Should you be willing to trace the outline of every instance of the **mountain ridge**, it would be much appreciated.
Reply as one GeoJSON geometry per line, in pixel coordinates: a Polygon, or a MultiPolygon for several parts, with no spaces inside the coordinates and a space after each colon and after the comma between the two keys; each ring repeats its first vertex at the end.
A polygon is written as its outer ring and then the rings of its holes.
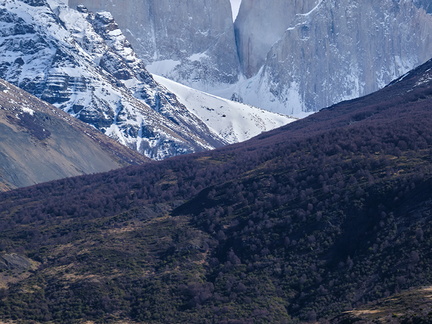
{"type": "Polygon", "coordinates": [[[157,83],[148,72],[110,13],[105,11],[95,13],[82,6],[78,6],[77,10],[69,8],[64,1],[58,0],[28,2],[16,0],[2,3],[0,22],[3,27],[1,37],[1,77],[93,126],[123,144],[153,159],[159,160],[176,155],[211,149],[222,146],[227,143],[222,134],[215,133],[207,126],[211,121],[202,121],[177,100],[176,95],[157,83]]]}

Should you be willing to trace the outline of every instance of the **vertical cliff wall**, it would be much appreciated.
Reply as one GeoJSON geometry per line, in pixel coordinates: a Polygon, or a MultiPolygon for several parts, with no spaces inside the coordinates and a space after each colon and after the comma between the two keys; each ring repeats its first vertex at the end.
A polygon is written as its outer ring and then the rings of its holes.
{"type": "Polygon", "coordinates": [[[273,0],[270,5],[268,1],[256,0],[243,0],[241,6],[239,13],[235,22],[235,30],[238,48],[238,52],[243,73],[248,77],[255,75],[264,64],[268,53],[272,46],[282,38],[287,28],[292,26],[298,14],[303,14],[311,10],[320,1],[316,0],[296,0],[292,1],[280,0],[273,0]]]}
{"type": "MultiPolygon", "coordinates": [[[[370,0],[357,1],[339,0],[297,1],[275,1],[265,13],[265,0],[243,0],[236,26],[240,56],[244,73],[250,80],[249,86],[254,92],[267,94],[264,103],[261,96],[252,100],[251,104],[264,105],[271,110],[294,114],[304,111],[314,111],[342,100],[357,97],[379,89],[395,78],[432,57],[432,16],[409,1],[397,1],[385,0],[378,2],[370,0]],[[272,36],[271,41],[262,41],[264,33],[272,36]]],[[[241,98],[250,98],[246,88],[239,88],[241,98]]]]}

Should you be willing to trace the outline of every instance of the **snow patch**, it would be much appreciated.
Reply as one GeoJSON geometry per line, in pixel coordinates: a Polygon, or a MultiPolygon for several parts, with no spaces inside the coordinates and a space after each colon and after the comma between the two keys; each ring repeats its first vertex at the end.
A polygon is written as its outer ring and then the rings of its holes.
{"type": "Polygon", "coordinates": [[[21,110],[25,113],[27,113],[33,116],[35,111],[33,109],[25,107],[22,107],[21,110]]]}
{"type": "Polygon", "coordinates": [[[231,4],[233,20],[234,22],[239,12],[240,7],[242,0],[230,0],[231,4]]]}
{"type": "Polygon", "coordinates": [[[192,55],[188,58],[191,61],[200,61],[209,57],[206,53],[196,53],[192,55]]]}
{"type": "Polygon", "coordinates": [[[320,0],[315,7],[310,10],[309,12],[302,14],[297,14],[297,16],[301,16],[305,17],[310,15],[319,8],[321,4],[322,4],[324,0],[320,0]]]}

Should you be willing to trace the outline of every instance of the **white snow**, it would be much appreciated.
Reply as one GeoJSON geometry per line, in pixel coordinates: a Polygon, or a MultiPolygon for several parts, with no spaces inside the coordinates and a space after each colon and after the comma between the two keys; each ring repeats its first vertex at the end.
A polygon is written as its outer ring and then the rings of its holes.
{"type": "Polygon", "coordinates": [[[308,16],[318,9],[321,4],[322,4],[324,0],[320,0],[315,7],[310,10],[309,12],[302,14],[296,14],[299,16],[308,16]]]}
{"type": "Polygon", "coordinates": [[[263,132],[279,127],[296,120],[295,118],[280,114],[274,113],[241,103],[229,100],[197,90],[193,89],[157,75],[153,75],[154,79],[176,95],[179,100],[192,112],[205,123],[209,128],[215,132],[229,143],[234,143],[244,141],[263,132]]]}
{"type": "Polygon", "coordinates": [[[221,98],[231,98],[235,95],[242,102],[247,106],[259,107],[265,111],[283,115],[293,119],[297,119],[306,117],[313,113],[307,111],[299,91],[298,83],[292,82],[289,87],[285,87],[285,91],[282,97],[276,97],[271,91],[271,78],[261,69],[255,76],[248,78],[241,76],[237,82],[233,84],[215,84],[211,86],[199,81],[193,83],[192,87],[199,90],[221,98]]]}
{"type": "Polygon", "coordinates": [[[203,59],[208,58],[208,55],[205,53],[196,53],[192,55],[188,58],[191,61],[201,61],[203,59]]]}
{"type": "Polygon", "coordinates": [[[230,0],[232,9],[233,21],[235,20],[238,14],[240,8],[241,2],[241,0],[230,0]]]}
{"type": "Polygon", "coordinates": [[[25,107],[22,107],[21,110],[26,113],[27,113],[33,116],[35,111],[33,109],[25,107]]]}
{"type": "Polygon", "coordinates": [[[416,87],[428,83],[432,80],[432,69],[429,69],[425,71],[423,76],[417,81],[415,85],[416,87]]]}

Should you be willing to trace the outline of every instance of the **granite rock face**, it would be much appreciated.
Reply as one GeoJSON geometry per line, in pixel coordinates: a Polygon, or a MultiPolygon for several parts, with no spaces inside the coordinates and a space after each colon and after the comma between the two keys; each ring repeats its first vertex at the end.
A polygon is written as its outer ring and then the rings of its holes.
{"type": "Polygon", "coordinates": [[[292,1],[280,0],[273,0],[270,5],[268,1],[256,0],[242,0],[241,8],[235,22],[235,31],[238,42],[238,52],[243,73],[248,77],[254,76],[264,64],[266,60],[267,54],[274,44],[282,38],[287,28],[291,27],[298,14],[303,14],[311,10],[316,4],[318,0],[296,0],[292,1]]]}
{"type": "Polygon", "coordinates": [[[137,0],[112,0],[108,1],[96,0],[69,0],[69,5],[72,9],[83,3],[91,11],[105,10],[113,13],[116,20],[137,53],[147,65],[150,71],[190,85],[195,85],[203,80],[205,84],[213,85],[222,83],[229,84],[234,83],[238,80],[239,72],[239,64],[236,49],[231,9],[229,0],[191,0],[176,2],[169,0],[149,0],[145,1],[137,0]]]}
{"type": "Polygon", "coordinates": [[[111,12],[150,71],[182,83],[226,98],[230,98],[280,113],[300,115],[304,112],[315,111],[339,101],[371,93],[430,58],[432,52],[430,35],[432,31],[432,6],[429,0],[385,0],[381,1],[313,0],[243,0],[236,21],[232,24],[229,0],[188,0],[174,4],[169,0],[128,1],[68,0],[71,8],[83,3],[92,10],[107,10],[111,12]]]}
{"type": "MultiPolygon", "coordinates": [[[[266,93],[265,102],[259,102],[263,98],[252,99],[251,104],[263,106],[275,111],[294,114],[304,111],[314,111],[343,100],[353,98],[373,92],[414,67],[429,59],[432,52],[432,17],[416,5],[411,1],[398,1],[386,0],[377,2],[372,0],[360,1],[337,0],[295,1],[288,6],[285,1],[275,1],[266,12],[285,13],[268,16],[262,13],[265,8],[265,0],[243,0],[236,24],[236,31],[244,73],[250,80],[248,87],[259,93],[266,93]],[[263,44],[261,35],[257,36],[257,30],[266,25],[266,21],[279,30],[273,34],[272,44],[263,44]],[[265,49],[269,50],[263,60],[265,49]],[[259,50],[251,51],[254,46],[259,50]],[[261,22],[255,26],[256,21],[261,22]]],[[[239,87],[240,96],[246,101],[249,96],[246,88],[239,87]]]]}

